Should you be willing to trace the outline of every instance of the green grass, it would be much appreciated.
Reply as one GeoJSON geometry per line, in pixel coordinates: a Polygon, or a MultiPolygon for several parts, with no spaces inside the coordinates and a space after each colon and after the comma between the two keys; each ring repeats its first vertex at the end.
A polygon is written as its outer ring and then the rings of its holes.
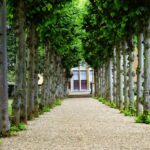
{"type": "Polygon", "coordinates": [[[150,124],[150,111],[146,116],[143,114],[141,114],[137,116],[136,117],[135,119],[136,123],[143,123],[150,124]]]}
{"type": "Polygon", "coordinates": [[[99,100],[98,101],[112,108],[116,108],[117,107],[115,103],[105,99],[101,97],[97,99],[99,100]]]}
{"type": "Polygon", "coordinates": [[[2,145],[2,140],[0,138],[0,145],[2,145]]]}
{"type": "Polygon", "coordinates": [[[133,112],[131,110],[127,109],[119,111],[122,113],[126,116],[134,116],[133,112]]]}
{"type": "Polygon", "coordinates": [[[43,108],[43,113],[46,112],[50,112],[50,107],[46,106],[43,108]]]}
{"type": "Polygon", "coordinates": [[[10,135],[13,136],[17,135],[18,132],[28,129],[26,128],[26,124],[22,123],[18,123],[20,124],[18,126],[14,125],[11,126],[10,131],[10,135]]]}
{"type": "Polygon", "coordinates": [[[11,99],[9,99],[8,104],[8,112],[11,117],[12,114],[12,104],[13,100],[11,99]]]}
{"type": "Polygon", "coordinates": [[[62,104],[62,100],[60,99],[58,99],[54,101],[54,103],[49,106],[47,106],[43,107],[42,111],[39,112],[41,116],[44,112],[50,112],[51,110],[52,109],[57,106],[60,106],[62,104]]]}
{"type": "Polygon", "coordinates": [[[56,99],[58,100],[55,100],[51,107],[52,108],[57,107],[55,106],[60,106],[62,104],[62,100],[60,99],[56,99]]]}
{"type": "Polygon", "coordinates": [[[60,106],[62,104],[62,100],[58,99],[54,102],[55,107],[56,106],[60,106]]]}
{"type": "Polygon", "coordinates": [[[135,121],[137,123],[144,123],[145,122],[144,119],[145,121],[143,114],[139,114],[141,115],[136,116],[135,121]]]}

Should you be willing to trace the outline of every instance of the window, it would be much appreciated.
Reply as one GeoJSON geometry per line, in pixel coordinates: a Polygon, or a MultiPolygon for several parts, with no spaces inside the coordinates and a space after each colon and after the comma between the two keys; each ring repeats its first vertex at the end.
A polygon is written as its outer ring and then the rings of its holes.
{"type": "Polygon", "coordinates": [[[75,80],[79,80],[79,71],[73,71],[73,79],[75,80]]]}
{"type": "Polygon", "coordinates": [[[86,71],[81,71],[81,75],[80,73],[81,77],[81,80],[86,80],[87,78],[86,71]]]}

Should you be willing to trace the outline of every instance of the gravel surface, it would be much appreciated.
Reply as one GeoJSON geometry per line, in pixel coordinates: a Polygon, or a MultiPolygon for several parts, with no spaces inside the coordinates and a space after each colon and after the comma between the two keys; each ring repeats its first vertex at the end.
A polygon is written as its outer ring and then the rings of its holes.
{"type": "Polygon", "coordinates": [[[9,138],[2,139],[3,143],[0,147],[0,150],[129,150],[150,150],[150,125],[140,124],[134,123],[134,118],[130,117],[124,117],[118,110],[112,109],[106,106],[91,98],[71,98],[63,101],[62,106],[55,107],[52,111],[41,116],[37,119],[29,122],[28,130],[20,132],[18,136],[9,138]]]}

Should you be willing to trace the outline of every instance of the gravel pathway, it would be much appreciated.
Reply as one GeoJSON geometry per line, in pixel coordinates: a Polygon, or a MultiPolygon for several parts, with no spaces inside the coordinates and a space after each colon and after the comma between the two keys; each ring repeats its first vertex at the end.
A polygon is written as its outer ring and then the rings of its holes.
{"type": "Polygon", "coordinates": [[[20,132],[18,136],[9,138],[2,139],[4,143],[0,146],[0,150],[129,150],[150,150],[150,125],[140,124],[134,123],[134,119],[131,117],[124,117],[118,110],[112,109],[106,106],[91,98],[71,98],[63,101],[62,105],[55,108],[50,112],[45,114],[39,118],[33,121],[29,121],[28,130],[20,132]]]}

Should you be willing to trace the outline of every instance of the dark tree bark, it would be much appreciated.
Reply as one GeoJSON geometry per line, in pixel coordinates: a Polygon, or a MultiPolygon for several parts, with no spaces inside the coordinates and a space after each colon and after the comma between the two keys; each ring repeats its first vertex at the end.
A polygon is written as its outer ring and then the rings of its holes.
{"type": "Polygon", "coordinates": [[[35,90],[34,92],[35,85],[35,81],[34,76],[35,78],[35,54],[36,48],[35,44],[36,46],[35,42],[36,43],[35,39],[36,41],[35,34],[36,27],[32,22],[30,29],[29,27],[28,42],[29,54],[28,73],[28,81],[27,96],[28,108],[27,106],[28,114],[28,119],[30,120],[34,118],[34,98],[35,90]]]}
{"type": "Polygon", "coordinates": [[[99,92],[98,89],[99,91],[98,85],[99,87],[98,80],[98,68],[95,68],[94,71],[94,79],[95,85],[94,83],[95,87],[95,96],[99,96],[99,92]]]}
{"type": "Polygon", "coordinates": [[[24,85],[26,78],[25,80],[26,74],[25,76],[26,65],[25,61],[26,57],[25,40],[25,5],[23,0],[18,0],[20,1],[14,2],[16,3],[15,12],[15,19],[16,23],[15,28],[16,28],[15,32],[17,41],[17,51],[16,68],[16,78],[14,98],[13,105],[13,110],[14,122],[17,126],[20,122],[20,118],[21,108],[21,104],[24,111],[24,120],[26,123],[26,98],[25,85],[24,85]]]}
{"type": "Polygon", "coordinates": [[[116,104],[117,98],[117,73],[116,68],[117,70],[116,65],[116,47],[114,47],[113,54],[113,99],[116,104]]]}
{"type": "Polygon", "coordinates": [[[8,92],[7,75],[7,52],[6,43],[7,39],[6,34],[6,0],[2,0],[1,2],[0,0],[0,134],[5,135],[6,135],[10,128],[10,124],[8,114],[8,92]]]}

